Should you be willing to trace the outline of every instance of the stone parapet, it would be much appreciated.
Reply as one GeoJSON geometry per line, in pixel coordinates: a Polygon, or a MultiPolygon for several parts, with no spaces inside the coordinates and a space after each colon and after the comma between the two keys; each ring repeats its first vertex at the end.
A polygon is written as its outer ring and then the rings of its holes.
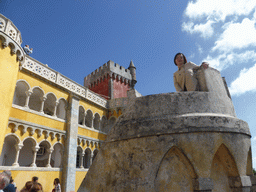
{"type": "Polygon", "coordinates": [[[0,15],[0,31],[4,32],[6,34],[11,37],[14,41],[18,43],[18,45],[21,45],[22,41],[21,34],[19,30],[17,28],[12,22],[12,21],[7,18],[1,14],[0,15]]]}
{"type": "Polygon", "coordinates": [[[94,71],[90,74],[84,78],[84,85],[85,87],[89,87],[93,84],[98,84],[96,83],[100,82],[106,78],[108,78],[108,77],[120,80],[130,85],[132,77],[129,69],[126,69],[118,64],[110,60],[102,66],[94,71]]]}
{"type": "Polygon", "coordinates": [[[91,91],[87,88],[81,85],[66,77],[58,72],[43,64],[33,58],[26,56],[25,62],[21,65],[21,70],[27,71],[33,74],[35,74],[65,89],[94,103],[103,107],[107,107],[107,101],[106,99],[91,91]]]}

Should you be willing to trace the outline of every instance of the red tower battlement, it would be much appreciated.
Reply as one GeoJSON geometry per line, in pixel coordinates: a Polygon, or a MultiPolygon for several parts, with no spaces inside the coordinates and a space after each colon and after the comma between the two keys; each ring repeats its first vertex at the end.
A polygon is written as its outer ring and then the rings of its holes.
{"type": "Polygon", "coordinates": [[[136,69],[133,64],[132,60],[128,69],[126,69],[118,64],[110,60],[102,66],[84,78],[84,86],[88,88],[94,92],[99,94],[107,98],[108,99],[112,99],[116,98],[127,97],[127,92],[130,88],[135,79],[136,82],[136,69]]]}

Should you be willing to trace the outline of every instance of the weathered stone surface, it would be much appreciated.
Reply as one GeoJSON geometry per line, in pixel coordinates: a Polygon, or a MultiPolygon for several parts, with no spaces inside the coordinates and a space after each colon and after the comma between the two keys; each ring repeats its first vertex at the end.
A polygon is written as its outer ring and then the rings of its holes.
{"type": "Polygon", "coordinates": [[[78,191],[98,192],[102,191],[121,192],[139,191],[137,192],[170,191],[176,192],[181,191],[247,191],[251,186],[250,176],[252,175],[251,164],[251,151],[250,132],[247,123],[237,118],[234,109],[232,102],[228,95],[222,80],[218,71],[212,69],[207,71],[203,71],[208,92],[187,92],[153,95],[137,98],[130,98],[128,107],[111,130],[105,142],[93,163],[78,191]],[[217,78],[216,82],[208,82],[210,78],[217,78]],[[214,89],[214,83],[220,86],[214,89]]]}

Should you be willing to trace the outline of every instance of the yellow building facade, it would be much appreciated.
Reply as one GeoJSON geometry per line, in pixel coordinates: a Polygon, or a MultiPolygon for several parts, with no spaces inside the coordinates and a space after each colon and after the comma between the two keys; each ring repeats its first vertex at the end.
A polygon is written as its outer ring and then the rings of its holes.
{"type": "MultiPolygon", "coordinates": [[[[55,178],[60,178],[63,191],[77,191],[88,170],[99,150],[108,132],[122,113],[121,105],[115,102],[107,100],[84,86],[80,85],[29,56],[24,51],[21,47],[22,40],[20,32],[9,19],[0,14],[0,99],[1,114],[0,119],[0,149],[1,153],[0,160],[0,170],[10,170],[18,189],[21,189],[33,176],[37,176],[45,191],[51,191],[53,187],[53,182],[55,178]]],[[[118,103],[122,103],[122,98],[120,98],[118,103]]]]}

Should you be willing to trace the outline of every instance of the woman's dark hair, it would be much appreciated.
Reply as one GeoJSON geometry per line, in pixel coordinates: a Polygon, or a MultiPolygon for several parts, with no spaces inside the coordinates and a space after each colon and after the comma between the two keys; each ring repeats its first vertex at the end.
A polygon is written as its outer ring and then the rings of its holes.
{"type": "Polygon", "coordinates": [[[187,60],[184,54],[182,53],[177,53],[174,58],[174,62],[177,67],[177,64],[175,62],[177,56],[179,55],[183,55],[184,60],[184,64],[187,63],[187,60]]]}
{"type": "Polygon", "coordinates": [[[55,178],[54,180],[56,183],[57,184],[61,183],[60,182],[59,178],[55,178]]]}

